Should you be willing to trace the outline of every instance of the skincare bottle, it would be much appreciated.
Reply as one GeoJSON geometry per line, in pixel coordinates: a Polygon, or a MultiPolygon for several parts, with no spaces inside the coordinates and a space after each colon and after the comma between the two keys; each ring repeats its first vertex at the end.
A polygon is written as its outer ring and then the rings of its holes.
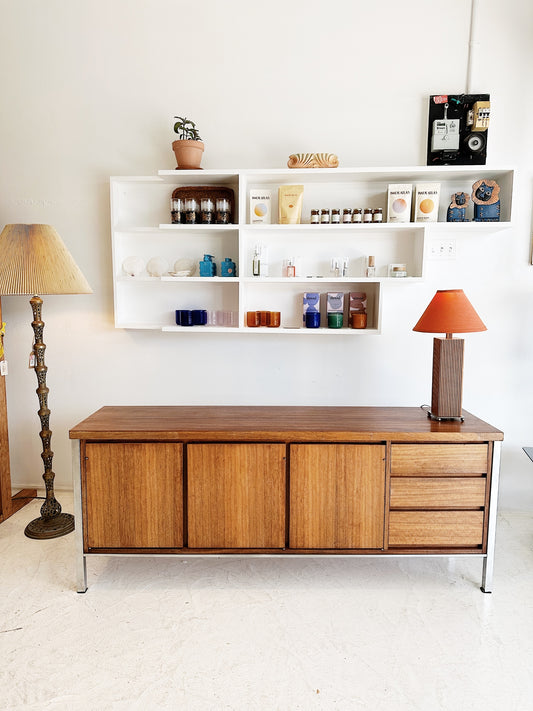
{"type": "Polygon", "coordinates": [[[252,263],[252,276],[260,276],[261,270],[260,247],[256,245],[252,263]]]}
{"type": "Polygon", "coordinates": [[[375,275],[375,257],[371,255],[371,256],[368,257],[368,266],[366,267],[365,276],[368,277],[374,277],[375,275]]]}
{"type": "Polygon", "coordinates": [[[262,244],[256,244],[254,250],[254,255],[252,261],[252,275],[255,276],[267,277],[269,275],[268,260],[268,253],[266,245],[262,244]]]}

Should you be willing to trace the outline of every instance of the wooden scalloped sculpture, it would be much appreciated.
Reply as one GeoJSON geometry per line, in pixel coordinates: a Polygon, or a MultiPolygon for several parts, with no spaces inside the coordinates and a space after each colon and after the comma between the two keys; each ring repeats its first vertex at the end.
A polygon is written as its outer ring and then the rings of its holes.
{"type": "Polygon", "coordinates": [[[338,168],[339,162],[337,155],[330,153],[298,153],[296,154],[291,154],[287,164],[289,168],[338,168]]]}

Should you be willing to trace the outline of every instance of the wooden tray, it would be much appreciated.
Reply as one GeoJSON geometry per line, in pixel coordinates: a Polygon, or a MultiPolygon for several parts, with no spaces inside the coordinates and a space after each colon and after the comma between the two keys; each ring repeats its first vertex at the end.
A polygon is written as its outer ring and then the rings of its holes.
{"type": "Polygon", "coordinates": [[[224,198],[228,200],[230,205],[230,223],[235,223],[235,205],[234,190],[230,188],[222,186],[182,186],[175,189],[172,193],[172,198],[189,199],[195,199],[199,206],[202,199],[209,198],[213,201],[215,209],[217,199],[224,198]]]}

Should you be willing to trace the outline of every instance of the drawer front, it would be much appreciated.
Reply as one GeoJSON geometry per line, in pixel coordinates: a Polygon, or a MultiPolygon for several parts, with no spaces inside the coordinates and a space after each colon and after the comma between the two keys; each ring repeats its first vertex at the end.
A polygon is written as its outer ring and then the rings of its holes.
{"type": "Polygon", "coordinates": [[[391,477],[390,498],[390,509],[397,509],[471,509],[482,508],[485,503],[485,495],[486,479],[482,477],[423,477],[396,477],[391,477]]]}
{"type": "Polygon", "coordinates": [[[398,547],[478,547],[482,545],[484,511],[391,511],[389,523],[389,548],[398,547]]]}
{"type": "Polygon", "coordinates": [[[477,476],[487,473],[488,465],[488,444],[393,444],[391,448],[391,476],[429,476],[433,475],[462,476],[466,475],[477,476]]]}

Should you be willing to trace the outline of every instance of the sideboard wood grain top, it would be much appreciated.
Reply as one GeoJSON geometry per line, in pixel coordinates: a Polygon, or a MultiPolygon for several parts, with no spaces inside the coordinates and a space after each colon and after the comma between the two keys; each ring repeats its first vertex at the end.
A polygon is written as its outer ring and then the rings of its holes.
{"type": "Polygon", "coordinates": [[[418,407],[270,406],[104,406],[72,428],[69,434],[71,439],[104,441],[142,439],[157,441],[215,441],[300,441],[375,442],[379,441],[414,442],[475,442],[503,440],[503,432],[471,414],[463,410],[464,422],[436,422],[427,417],[426,412],[418,407]]]}

